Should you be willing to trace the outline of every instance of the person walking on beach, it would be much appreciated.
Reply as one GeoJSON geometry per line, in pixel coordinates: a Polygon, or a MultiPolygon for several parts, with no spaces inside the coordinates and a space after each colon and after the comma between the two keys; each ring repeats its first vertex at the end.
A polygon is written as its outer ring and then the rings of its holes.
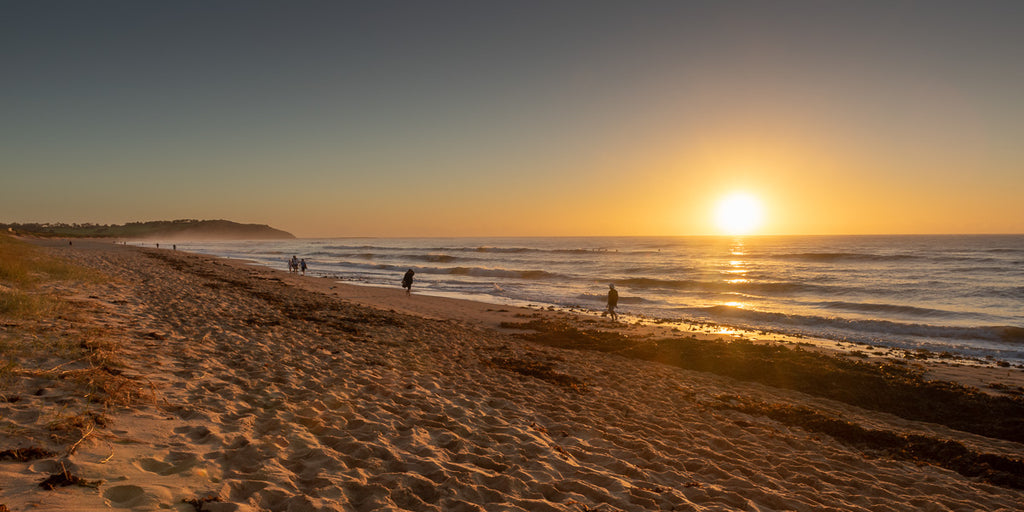
{"type": "Polygon", "coordinates": [[[300,264],[301,274],[304,276],[307,269],[307,264],[304,258],[300,260],[300,264]]]}
{"type": "Polygon", "coordinates": [[[608,313],[613,321],[617,321],[618,316],[615,310],[618,300],[618,294],[614,284],[609,284],[609,290],[607,300],[607,309],[608,313]]]}
{"type": "Polygon", "coordinates": [[[297,256],[293,255],[293,256],[289,262],[289,272],[298,272],[298,261],[297,256]]]}
{"type": "Polygon", "coordinates": [[[413,276],[415,272],[411,268],[404,275],[402,282],[402,287],[406,289],[406,294],[411,296],[411,288],[413,281],[413,276]]]}

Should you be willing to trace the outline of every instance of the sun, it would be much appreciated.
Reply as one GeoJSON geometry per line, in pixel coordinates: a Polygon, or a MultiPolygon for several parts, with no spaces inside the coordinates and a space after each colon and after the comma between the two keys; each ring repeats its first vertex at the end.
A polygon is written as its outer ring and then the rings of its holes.
{"type": "Polygon", "coordinates": [[[715,217],[718,228],[725,234],[732,235],[745,235],[753,233],[763,223],[763,215],[760,201],[753,195],[743,192],[736,192],[722,198],[718,203],[715,217]]]}

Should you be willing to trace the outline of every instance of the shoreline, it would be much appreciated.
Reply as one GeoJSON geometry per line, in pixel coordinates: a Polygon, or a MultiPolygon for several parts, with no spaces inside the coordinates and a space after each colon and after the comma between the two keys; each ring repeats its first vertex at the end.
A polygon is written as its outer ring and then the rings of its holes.
{"type": "MultiPolygon", "coordinates": [[[[112,276],[99,284],[55,286],[80,308],[81,320],[50,318],[4,327],[75,341],[84,337],[115,345],[123,365],[114,370],[141,386],[132,405],[95,408],[72,383],[37,372],[16,384],[0,407],[9,432],[18,431],[22,449],[39,444],[66,455],[0,464],[0,502],[15,511],[31,509],[314,510],[743,510],[894,510],[927,506],[953,510],[1011,510],[1024,506],[1024,490],[989,483],[937,465],[898,459],[767,417],[744,400],[803,408],[842,418],[875,432],[919,435],[958,443],[973,452],[1021,459],[1024,445],[901,418],[795,392],[612,354],[556,348],[525,341],[506,325],[541,318],[610,328],[606,331],[641,338],[650,326],[619,325],[557,311],[519,309],[461,300],[403,294],[402,289],[369,289],[204,255],[103,244],[76,243],[73,247],[52,245],[50,252],[112,276]],[[58,415],[93,412],[104,417],[104,423],[62,444],[46,440],[46,427],[58,415]],[[61,469],[97,486],[76,485],[40,492],[38,482],[61,469]]],[[[60,370],[77,371],[82,362],[68,362],[60,370]]]]}
{"type": "MultiPolygon", "coordinates": [[[[676,313],[643,305],[648,297],[639,289],[635,304],[622,305],[634,321],[668,324],[692,332],[738,333],[750,337],[784,336],[795,343],[808,342],[867,352],[878,351],[907,354],[916,359],[931,359],[962,364],[1024,368],[1024,353],[1014,347],[1020,347],[1020,330],[1008,319],[981,320],[972,324],[953,320],[943,321],[938,318],[905,318],[881,312],[875,315],[835,313],[835,319],[829,311],[785,313],[790,309],[773,307],[763,309],[756,305],[703,314],[699,310],[716,309],[706,302],[697,301],[694,313],[676,313]],[[847,330],[846,323],[855,324],[847,330]]],[[[427,263],[426,289],[439,291],[438,296],[453,297],[466,292],[465,298],[493,304],[524,305],[534,301],[541,307],[552,305],[561,310],[586,314],[599,313],[604,308],[601,293],[576,295],[578,289],[564,296],[547,284],[534,285],[532,279],[520,284],[540,287],[525,300],[505,300],[505,291],[494,292],[476,279],[467,284],[461,282],[458,275],[448,276],[445,271],[450,262],[446,259],[444,264],[427,263]],[[447,285],[450,279],[459,284],[447,285]]],[[[326,268],[315,265],[312,274],[359,285],[391,286],[388,276],[372,269],[367,277],[357,270],[353,274],[332,269],[332,261],[325,261],[326,268]]],[[[453,242],[452,260],[465,259],[465,265],[476,277],[490,275],[493,265],[482,264],[472,255],[464,255],[461,251],[472,250],[473,241],[463,244],[453,242]]],[[[379,256],[387,263],[396,255],[388,248],[399,247],[389,243],[368,248],[365,257],[379,256]]],[[[512,264],[507,271],[513,273],[544,268],[563,278],[562,270],[553,270],[532,259],[534,264],[520,268],[512,264]]],[[[266,254],[253,253],[267,266],[284,269],[266,254]]],[[[326,258],[315,243],[308,247],[297,245],[294,249],[301,253],[307,250],[326,258]]],[[[406,263],[419,272],[422,258],[418,256],[406,263]]],[[[427,242],[422,250],[430,262],[430,253],[447,249],[432,249],[427,242]]],[[[655,292],[654,303],[676,304],[655,292]]],[[[212,248],[201,244],[195,247],[201,254],[212,248]]],[[[823,296],[814,300],[840,300],[823,296]]],[[[281,247],[282,251],[290,253],[293,249],[281,247]]],[[[505,269],[504,264],[498,263],[497,269],[505,269]]],[[[501,247],[501,240],[491,240],[501,247]]],[[[905,304],[898,300],[892,304],[905,304]]]]}
{"type": "Polygon", "coordinates": [[[597,311],[548,305],[505,305],[469,299],[414,293],[408,298],[399,286],[389,287],[349,282],[328,276],[303,276],[249,260],[181,251],[200,257],[218,259],[243,269],[260,269],[293,285],[367,306],[436,319],[454,319],[503,332],[515,332],[501,327],[501,323],[516,315],[531,315],[537,313],[563,320],[572,319],[574,323],[596,321],[603,328],[628,331],[632,336],[674,338],[683,339],[691,337],[703,340],[732,340],[745,339],[759,343],[780,343],[868,361],[904,360],[919,365],[934,379],[952,381],[991,392],[990,384],[996,383],[1013,389],[1024,388],[1024,365],[1006,365],[1002,362],[960,354],[946,355],[925,350],[917,351],[865,343],[799,336],[778,332],[745,329],[709,322],[670,321],[620,313],[621,320],[616,324],[597,311]]]}

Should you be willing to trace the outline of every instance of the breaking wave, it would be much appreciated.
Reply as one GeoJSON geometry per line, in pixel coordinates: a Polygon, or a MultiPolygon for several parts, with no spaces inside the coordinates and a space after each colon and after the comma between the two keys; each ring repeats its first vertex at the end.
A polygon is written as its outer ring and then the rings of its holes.
{"type": "Polygon", "coordinates": [[[866,313],[880,313],[902,315],[909,315],[925,317],[952,317],[962,315],[961,313],[935,309],[901,305],[888,304],[860,303],[836,301],[819,303],[825,308],[866,313]]]}
{"type": "Polygon", "coordinates": [[[547,271],[539,270],[517,270],[495,269],[472,267],[455,267],[451,268],[422,269],[427,273],[439,274],[462,275],[480,277],[510,278],[531,280],[534,279],[545,279],[554,277],[557,275],[547,271]]]}
{"type": "Polygon", "coordinates": [[[789,294],[819,292],[833,289],[827,286],[788,282],[734,281],[669,280],[650,278],[631,278],[614,281],[619,285],[625,287],[645,289],[690,290],[720,292],[752,292],[789,294]]]}
{"type": "Polygon", "coordinates": [[[757,311],[731,306],[720,305],[701,308],[685,308],[686,312],[718,321],[724,320],[742,323],[749,326],[799,327],[821,334],[834,329],[855,333],[868,333],[874,336],[886,336],[897,335],[955,340],[982,340],[995,342],[1016,343],[1024,342],[1024,328],[1011,326],[987,326],[961,327],[916,323],[907,323],[890,320],[869,320],[757,311]]]}

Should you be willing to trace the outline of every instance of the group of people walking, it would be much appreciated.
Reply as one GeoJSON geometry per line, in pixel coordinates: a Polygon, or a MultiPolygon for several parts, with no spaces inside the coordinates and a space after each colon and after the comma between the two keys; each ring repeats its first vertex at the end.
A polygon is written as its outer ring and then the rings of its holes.
{"type": "Polygon", "coordinates": [[[305,271],[308,269],[307,264],[304,258],[302,259],[297,258],[294,254],[293,257],[289,260],[288,264],[289,268],[289,272],[293,272],[297,273],[301,272],[301,275],[305,275],[305,271]]]}

